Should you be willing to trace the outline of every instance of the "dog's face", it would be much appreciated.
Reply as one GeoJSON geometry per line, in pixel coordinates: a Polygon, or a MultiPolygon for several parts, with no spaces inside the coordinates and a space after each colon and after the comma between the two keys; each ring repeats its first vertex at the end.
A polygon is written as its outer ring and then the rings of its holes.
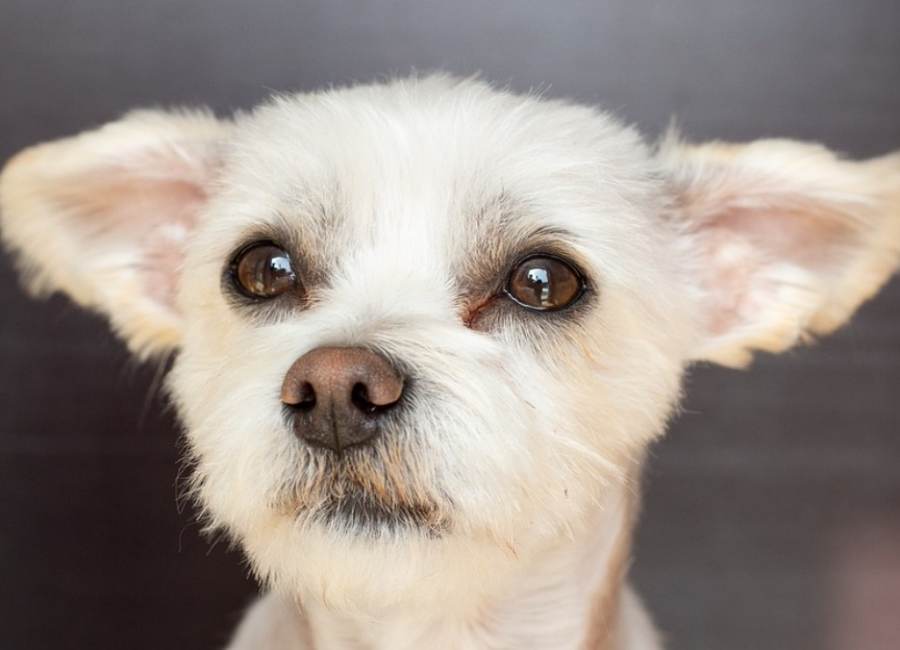
{"type": "Polygon", "coordinates": [[[169,385],[186,429],[198,495],[211,520],[243,542],[256,570],[277,585],[337,599],[374,601],[486,588],[510,566],[580,530],[607,488],[632,476],[647,444],[660,434],[676,402],[683,368],[696,359],[743,365],[753,348],[781,351],[807,331],[826,332],[842,323],[894,270],[898,254],[900,166],[895,158],[849,164],[817,147],[781,142],[690,148],[673,141],[651,152],[634,131],[591,109],[496,91],[478,82],[431,78],[279,99],[228,122],[203,114],[139,113],[91,134],[30,150],[9,165],[0,187],[6,239],[21,253],[24,275],[38,288],[62,289],[87,306],[101,309],[139,354],[180,348],[169,385]]]}
{"type": "Polygon", "coordinates": [[[188,251],[179,303],[187,328],[171,382],[198,462],[198,478],[204,504],[245,541],[265,569],[278,574],[287,562],[320,567],[335,555],[354,574],[370,575],[347,558],[385,545],[418,575],[435,571],[395,546],[410,543],[444,547],[458,539],[510,553],[575,528],[604,485],[621,477],[644,444],[660,431],[677,393],[688,316],[679,301],[678,267],[667,250],[667,227],[653,227],[666,207],[638,136],[582,108],[546,105],[473,87],[460,97],[436,81],[435,88],[366,88],[323,97],[280,100],[245,119],[224,154],[220,186],[188,251]],[[293,412],[282,404],[282,388],[290,368],[301,356],[326,346],[373,349],[396,369],[404,384],[401,400],[377,418],[378,433],[367,443],[336,451],[306,441],[293,412]],[[235,268],[271,267],[273,257],[285,268],[255,297],[235,268]]]}

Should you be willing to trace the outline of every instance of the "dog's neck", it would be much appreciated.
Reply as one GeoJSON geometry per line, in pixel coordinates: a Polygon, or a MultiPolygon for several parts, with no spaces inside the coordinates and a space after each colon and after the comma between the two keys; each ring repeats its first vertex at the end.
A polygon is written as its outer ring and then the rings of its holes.
{"type": "Polygon", "coordinates": [[[633,486],[625,485],[609,492],[607,499],[596,507],[591,523],[580,538],[566,539],[521,567],[504,597],[473,604],[467,616],[448,616],[448,608],[415,607],[373,617],[357,618],[310,604],[304,608],[308,634],[316,650],[403,650],[423,647],[460,650],[527,647],[536,650],[610,650],[621,647],[616,640],[619,624],[619,603],[628,562],[635,496],[633,486]]]}

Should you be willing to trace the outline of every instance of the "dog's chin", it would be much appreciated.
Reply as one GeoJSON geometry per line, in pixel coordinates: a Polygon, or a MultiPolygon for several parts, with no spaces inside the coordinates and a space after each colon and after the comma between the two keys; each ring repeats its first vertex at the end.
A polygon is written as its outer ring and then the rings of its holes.
{"type": "Polygon", "coordinates": [[[414,463],[415,454],[382,446],[373,448],[351,449],[339,457],[312,449],[302,463],[294,469],[294,478],[276,493],[276,507],[304,527],[313,527],[346,537],[405,537],[420,536],[431,538],[444,536],[450,527],[451,502],[443,493],[433,475],[414,463]]]}
{"type": "Polygon", "coordinates": [[[318,523],[352,536],[385,536],[424,535],[430,537],[439,537],[447,532],[448,525],[444,517],[438,514],[433,506],[426,504],[402,503],[386,503],[375,496],[361,489],[354,489],[339,495],[329,495],[308,515],[318,523]]]}
{"type": "Polygon", "coordinates": [[[446,508],[440,506],[433,500],[402,498],[395,494],[384,495],[353,482],[339,481],[328,488],[317,490],[315,494],[295,495],[287,507],[292,518],[305,527],[320,528],[342,537],[357,538],[386,538],[419,537],[431,539],[441,538],[450,531],[450,519],[446,508]]]}

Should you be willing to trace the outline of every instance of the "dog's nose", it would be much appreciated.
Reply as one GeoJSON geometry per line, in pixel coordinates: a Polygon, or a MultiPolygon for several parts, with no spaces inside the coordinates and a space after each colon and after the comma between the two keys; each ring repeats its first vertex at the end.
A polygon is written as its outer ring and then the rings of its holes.
{"type": "Polygon", "coordinates": [[[339,453],[346,448],[367,443],[378,434],[381,416],[400,400],[404,387],[404,379],[385,357],[371,350],[355,347],[320,347],[307,353],[296,360],[288,371],[282,385],[281,400],[291,410],[295,434],[312,445],[327,448],[339,453]]]}

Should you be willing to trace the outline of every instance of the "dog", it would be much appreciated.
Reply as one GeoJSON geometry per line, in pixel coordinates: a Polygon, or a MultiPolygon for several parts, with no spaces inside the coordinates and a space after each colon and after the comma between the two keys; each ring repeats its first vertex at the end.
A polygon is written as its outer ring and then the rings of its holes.
{"type": "Polygon", "coordinates": [[[59,291],[108,318],[112,328],[141,360],[178,351],[167,384],[187,437],[192,488],[210,530],[224,531],[241,545],[267,594],[254,604],[231,641],[230,650],[445,649],[655,650],[662,642],[626,578],[643,462],[649,445],[662,435],[679,402],[684,371],[698,361],[744,368],[756,351],[777,352],[837,329],[888,280],[900,263],[900,152],[865,161],[844,160],[820,145],[784,140],[691,145],[672,132],[651,147],[637,131],[593,107],[495,88],[478,79],[430,75],[273,98],[251,112],[220,119],[207,110],[141,110],[93,131],[27,149],[9,161],[0,177],[0,228],[26,285],[39,295],[59,291]]]}

